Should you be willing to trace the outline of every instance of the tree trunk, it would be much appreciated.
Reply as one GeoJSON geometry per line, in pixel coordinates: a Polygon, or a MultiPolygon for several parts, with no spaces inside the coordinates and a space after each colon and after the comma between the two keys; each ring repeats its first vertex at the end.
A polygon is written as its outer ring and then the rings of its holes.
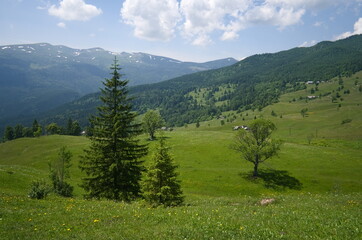
{"type": "Polygon", "coordinates": [[[253,177],[258,177],[258,162],[254,163],[254,168],[253,177]]]}

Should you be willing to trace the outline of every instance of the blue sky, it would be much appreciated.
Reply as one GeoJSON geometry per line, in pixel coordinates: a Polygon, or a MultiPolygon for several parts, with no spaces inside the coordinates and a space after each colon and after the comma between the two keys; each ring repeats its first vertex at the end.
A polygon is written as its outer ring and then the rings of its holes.
{"type": "Polygon", "coordinates": [[[74,48],[87,48],[98,47],[117,52],[142,52],[174,58],[179,60],[200,62],[229,57],[241,59],[251,55],[262,53],[271,53],[296,47],[309,46],[324,40],[335,40],[362,33],[362,0],[0,0],[0,45],[47,42],[56,45],[64,45],[74,48]]]}

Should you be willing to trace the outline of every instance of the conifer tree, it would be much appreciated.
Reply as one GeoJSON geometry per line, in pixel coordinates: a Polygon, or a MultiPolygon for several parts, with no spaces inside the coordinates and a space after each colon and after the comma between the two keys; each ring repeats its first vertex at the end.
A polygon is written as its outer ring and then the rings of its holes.
{"type": "Polygon", "coordinates": [[[177,166],[174,164],[173,159],[169,153],[169,149],[166,145],[164,137],[161,137],[160,140],[159,145],[156,149],[156,151],[153,156],[151,163],[146,172],[143,180],[142,185],[143,196],[147,202],[154,206],[164,205],[165,206],[176,206],[182,204],[183,200],[182,192],[180,182],[177,178],[178,175],[176,171],[177,166]]]}
{"type": "Polygon", "coordinates": [[[34,134],[36,131],[38,131],[38,129],[40,126],[37,120],[35,118],[32,125],[32,130],[34,134]]]}
{"type": "Polygon", "coordinates": [[[87,192],[86,197],[95,198],[104,198],[116,200],[128,201],[132,200],[140,195],[140,183],[142,167],[140,158],[147,154],[147,149],[145,145],[141,145],[135,137],[142,132],[141,125],[134,123],[136,113],[132,112],[132,106],[128,95],[127,84],[128,80],[121,80],[122,75],[119,72],[120,69],[116,57],[111,67],[112,73],[112,79],[106,79],[103,83],[104,87],[101,90],[101,97],[102,105],[98,108],[98,115],[91,117],[90,122],[93,127],[93,135],[89,137],[91,141],[90,147],[85,150],[85,154],[82,158],[80,164],[81,170],[85,172],[87,177],[83,178],[83,182],[82,186],[87,192]]]}
{"type": "Polygon", "coordinates": [[[66,129],[66,134],[68,135],[72,135],[72,130],[73,122],[71,118],[68,118],[66,129]]]}

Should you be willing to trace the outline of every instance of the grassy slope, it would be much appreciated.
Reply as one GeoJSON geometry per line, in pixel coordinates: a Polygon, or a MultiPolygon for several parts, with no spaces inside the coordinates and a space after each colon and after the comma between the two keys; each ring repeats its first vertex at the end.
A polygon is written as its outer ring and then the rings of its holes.
{"type": "MultiPolygon", "coordinates": [[[[83,148],[87,146],[88,140],[83,137],[57,136],[42,137],[35,139],[20,139],[0,145],[0,205],[0,235],[8,239],[69,238],[88,239],[111,238],[118,239],[161,239],[169,238],[180,239],[209,239],[213,237],[219,239],[265,239],[269,238],[302,239],[314,238],[331,239],[356,239],[360,237],[361,215],[360,206],[362,181],[360,175],[362,167],[362,116],[361,112],[362,94],[354,84],[355,80],[362,82],[362,72],[345,81],[344,88],[350,90],[351,94],[341,94],[344,100],[332,104],[330,96],[306,102],[298,97],[310,95],[309,89],[284,95],[280,102],[264,109],[260,112],[244,112],[242,117],[235,113],[225,113],[226,116],[238,116],[234,122],[221,126],[219,120],[202,123],[198,129],[193,125],[167,133],[174,157],[179,166],[180,176],[188,206],[171,209],[149,209],[136,203],[130,205],[105,201],[87,201],[81,200],[82,189],[77,186],[82,175],[77,166],[83,148]],[[246,124],[255,116],[272,119],[278,127],[275,136],[286,141],[278,157],[271,160],[261,167],[284,185],[293,187],[293,183],[302,183],[301,190],[284,188],[274,182],[250,181],[244,176],[253,169],[251,165],[242,160],[228,148],[233,136],[232,126],[246,124]],[[76,199],[64,199],[54,196],[42,201],[31,200],[26,198],[30,183],[33,179],[48,178],[48,162],[56,157],[58,149],[64,145],[68,146],[73,154],[72,183],[75,187],[76,199]],[[278,203],[265,207],[257,206],[257,201],[265,197],[275,197],[278,203]],[[301,108],[308,108],[308,117],[302,118],[300,112],[301,108]],[[341,124],[343,119],[352,119],[351,123],[341,124]],[[271,117],[271,110],[277,113],[278,117],[271,117]],[[271,188],[266,188],[266,183],[275,183],[271,188]],[[307,136],[314,134],[309,145],[307,136]],[[290,102],[294,97],[298,101],[290,102]]],[[[338,82],[322,83],[315,95],[338,89],[338,82]]],[[[150,143],[151,151],[154,143],[150,143]]]]}

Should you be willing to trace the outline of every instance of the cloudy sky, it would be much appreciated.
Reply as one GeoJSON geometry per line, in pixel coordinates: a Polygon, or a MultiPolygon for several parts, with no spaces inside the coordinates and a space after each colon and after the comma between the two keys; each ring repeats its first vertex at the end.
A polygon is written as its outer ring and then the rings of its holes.
{"type": "Polygon", "coordinates": [[[107,50],[118,52],[143,52],[170,57],[180,60],[201,62],[229,57],[240,59],[259,53],[270,53],[297,47],[306,47],[325,40],[335,40],[362,33],[362,0],[0,0],[0,45],[46,42],[57,45],[64,45],[75,48],[84,48],[101,47],[107,50]]]}

